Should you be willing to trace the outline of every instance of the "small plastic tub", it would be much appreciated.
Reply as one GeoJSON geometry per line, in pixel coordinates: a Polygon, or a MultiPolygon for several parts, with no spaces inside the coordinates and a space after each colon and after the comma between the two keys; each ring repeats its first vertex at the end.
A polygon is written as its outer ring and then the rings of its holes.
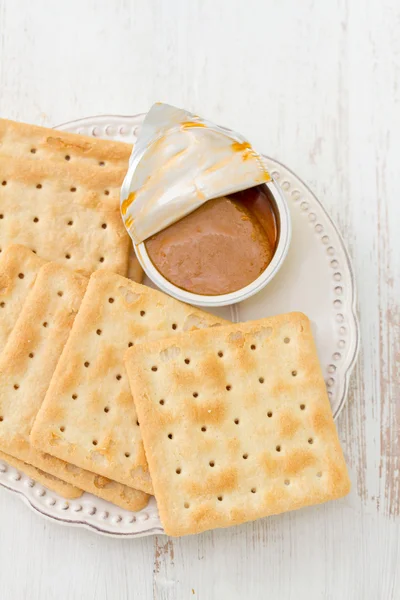
{"type": "Polygon", "coordinates": [[[261,275],[248,285],[236,291],[221,295],[204,295],[192,293],[181,288],[168,281],[155,267],[148,254],[145,241],[134,246],[135,252],[142,267],[149,279],[161,290],[179,300],[190,304],[205,307],[218,307],[241,302],[254,295],[264,288],[273,278],[281,267],[286,257],[289,248],[291,237],[291,222],[289,209],[282,191],[273,179],[265,184],[270,192],[278,227],[278,234],[276,248],[271,261],[261,275]]]}

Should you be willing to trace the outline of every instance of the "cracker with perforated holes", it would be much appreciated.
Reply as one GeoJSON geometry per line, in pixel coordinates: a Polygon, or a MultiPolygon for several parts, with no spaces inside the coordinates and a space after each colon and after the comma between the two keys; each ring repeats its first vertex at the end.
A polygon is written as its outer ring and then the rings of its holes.
{"type": "Polygon", "coordinates": [[[15,468],[29,477],[67,499],[74,499],[79,498],[82,494],[82,490],[71,485],[33,466],[0,451],[0,459],[15,468]]]}
{"type": "Polygon", "coordinates": [[[37,448],[83,468],[151,493],[152,487],[142,443],[139,425],[122,358],[127,348],[144,340],[156,339],[176,334],[183,331],[220,324],[222,320],[191,306],[181,303],[162,293],[131,281],[107,271],[97,271],[90,279],[87,290],[70,336],[61,357],[44,402],[35,422],[31,435],[31,442],[37,448]]]}
{"type": "Polygon", "coordinates": [[[74,164],[75,160],[90,167],[101,167],[104,171],[119,169],[126,172],[132,148],[131,144],[106,140],[57,130],[4,119],[0,119],[0,143],[1,155],[29,160],[37,160],[50,159],[54,162],[74,164]]]}
{"type": "Polygon", "coordinates": [[[76,315],[87,284],[87,279],[54,263],[47,263],[40,269],[33,287],[28,296],[0,357],[0,450],[31,464],[29,435],[32,424],[47,389],[51,377],[76,315]]]}
{"type": "MultiPolygon", "coordinates": [[[[14,367],[19,354],[19,348],[29,346],[28,358],[35,358],[34,340],[29,340],[33,327],[42,332],[43,324],[39,321],[35,324],[35,308],[39,305],[45,310],[52,310],[52,306],[45,306],[48,296],[49,279],[54,276],[65,277],[66,288],[71,287],[71,281],[79,285],[78,289],[82,292],[87,282],[82,276],[75,276],[61,267],[55,265],[47,267],[45,275],[39,281],[33,295],[28,295],[40,266],[45,263],[26,248],[14,245],[7,248],[0,258],[0,282],[3,282],[3,288],[0,292],[0,298],[4,303],[2,325],[3,337],[5,341],[16,322],[26,299],[28,304],[22,315],[18,324],[18,333],[12,336],[11,348],[7,346],[7,365],[3,368],[9,376],[15,374],[14,367]],[[34,307],[29,306],[33,301],[34,307]]],[[[142,492],[92,473],[28,447],[21,455],[24,461],[31,461],[36,467],[21,461],[12,456],[4,454],[5,460],[49,487],[58,493],[63,493],[65,497],[77,497],[77,487],[129,510],[139,510],[147,504],[148,496],[142,492]]],[[[15,391],[8,386],[10,395],[1,387],[5,377],[0,370],[0,427],[4,422],[2,405],[8,403],[8,412],[16,429],[8,436],[8,442],[21,434],[26,440],[31,428],[26,426],[27,409],[33,419],[39,407],[47,386],[43,387],[41,392],[34,386],[28,389],[24,398],[19,398],[20,415],[12,415],[15,407],[12,399],[21,386],[15,391]],[[18,419],[22,422],[19,428],[18,419]]],[[[61,337],[56,339],[39,340],[41,351],[51,353],[53,360],[53,366],[43,358],[36,363],[31,374],[33,382],[49,381],[69,330],[67,323],[61,337]]],[[[51,294],[58,304],[64,296],[63,288],[51,294]]],[[[70,309],[66,306],[67,313],[56,318],[68,317],[70,309]]],[[[12,445],[6,448],[11,452],[18,453],[12,445]]],[[[0,369],[3,363],[0,358],[0,369]]],[[[32,368],[31,361],[27,364],[32,368]]]]}
{"type": "Polygon", "coordinates": [[[39,268],[47,262],[37,256],[27,248],[20,245],[12,244],[3,251],[0,256],[0,352],[1,352],[17,319],[27,295],[27,294],[34,284],[39,268]]]}
{"type": "MultiPolygon", "coordinates": [[[[7,247],[0,256],[0,350],[1,353],[26,299],[27,294],[33,285],[40,267],[44,265],[45,261],[23,246],[13,244],[7,247]]],[[[79,497],[83,491],[59,479],[0,451],[0,458],[19,470],[56,492],[70,499],[79,497]]]]}
{"type": "Polygon", "coordinates": [[[125,362],[139,418],[145,450],[162,523],[167,534],[175,536],[200,532],[211,528],[224,527],[341,497],[349,491],[349,478],[337,434],[308,319],[299,312],[257,321],[190,333],[175,338],[142,345],[127,351],[125,362]]]}
{"type": "Polygon", "coordinates": [[[11,243],[24,244],[45,259],[58,262],[83,274],[87,275],[100,268],[107,268],[126,276],[128,268],[130,241],[120,217],[119,192],[127,167],[131,146],[122,143],[99,140],[0,119],[0,249],[11,243]]]}

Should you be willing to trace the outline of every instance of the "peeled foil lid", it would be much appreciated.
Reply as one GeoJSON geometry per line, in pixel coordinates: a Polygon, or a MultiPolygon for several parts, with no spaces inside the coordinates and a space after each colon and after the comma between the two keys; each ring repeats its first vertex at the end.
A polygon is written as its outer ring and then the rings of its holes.
{"type": "Polygon", "coordinates": [[[121,189],[121,214],[127,230],[136,245],[187,215],[209,200],[243,190],[271,180],[265,159],[253,149],[249,142],[240,134],[217,125],[181,109],[162,103],[157,103],[152,106],[143,123],[139,137],[130,157],[129,168],[121,189]]]}

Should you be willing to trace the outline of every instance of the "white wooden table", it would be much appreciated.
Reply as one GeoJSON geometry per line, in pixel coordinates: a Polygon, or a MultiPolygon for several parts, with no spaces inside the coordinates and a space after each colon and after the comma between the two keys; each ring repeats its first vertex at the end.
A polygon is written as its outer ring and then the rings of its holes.
{"type": "Polygon", "coordinates": [[[16,496],[0,490],[0,600],[59,600],[196,599],[396,600],[400,598],[400,34],[400,5],[398,0],[187,0],[67,0],[0,0],[0,116],[47,125],[99,113],[132,114],[146,111],[155,100],[163,100],[191,110],[246,134],[259,149],[288,165],[306,181],[324,203],[346,239],[356,272],[362,335],[362,346],[347,405],[337,423],[354,483],[350,496],[342,501],[196,537],[171,541],[164,537],[128,541],[102,538],[88,532],[47,522],[27,509],[16,496]]]}

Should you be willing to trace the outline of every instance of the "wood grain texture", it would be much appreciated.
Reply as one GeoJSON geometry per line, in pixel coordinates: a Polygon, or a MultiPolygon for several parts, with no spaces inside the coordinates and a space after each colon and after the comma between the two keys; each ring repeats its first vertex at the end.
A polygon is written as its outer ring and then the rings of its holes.
{"type": "Polygon", "coordinates": [[[17,497],[0,490],[0,597],[5,600],[92,599],[222,600],[279,598],[285,600],[397,600],[400,596],[400,438],[400,171],[397,164],[400,151],[400,8],[398,0],[333,0],[329,2],[285,0],[232,0],[226,2],[211,0],[92,0],[55,3],[50,0],[0,0],[0,115],[48,126],[91,114],[110,113],[131,114],[146,111],[153,101],[162,100],[181,106],[242,132],[262,151],[285,163],[309,184],[337,222],[350,250],[357,280],[362,346],[347,405],[337,423],[354,484],[352,494],[342,501],[222,531],[171,541],[164,537],[128,541],[101,538],[82,530],[62,527],[45,521],[27,509],[17,497]]]}

